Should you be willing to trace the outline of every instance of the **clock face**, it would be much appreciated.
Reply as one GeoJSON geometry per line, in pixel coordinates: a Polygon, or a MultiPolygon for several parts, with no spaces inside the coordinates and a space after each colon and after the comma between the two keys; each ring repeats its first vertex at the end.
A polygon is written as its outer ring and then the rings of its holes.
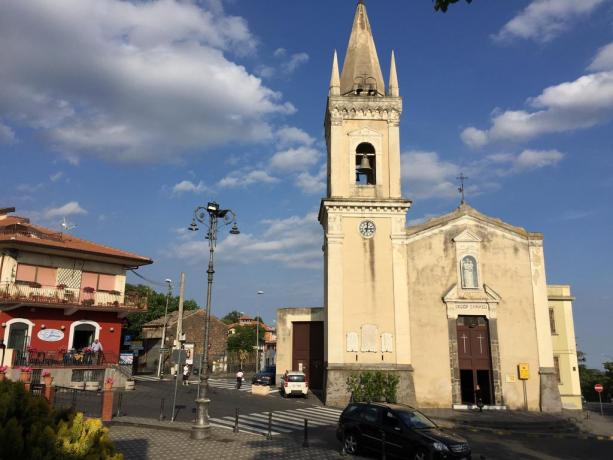
{"type": "Polygon", "coordinates": [[[371,237],[374,235],[376,228],[374,222],[373,222],[369,220],[366,220],[361,222],[359,226],[359,230],[362,236],[367,237],[371,237]]]}

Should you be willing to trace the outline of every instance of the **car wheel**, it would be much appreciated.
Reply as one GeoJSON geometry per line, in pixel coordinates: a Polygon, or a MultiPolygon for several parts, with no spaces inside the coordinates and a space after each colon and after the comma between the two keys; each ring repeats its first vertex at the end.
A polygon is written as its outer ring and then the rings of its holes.
{"type": "Polygon", "coordinates": [[[358,438],[355,433],[347,433],[344,438],[344,451],[348,454],[353,455],[357,455],[359,450],[358,438]]]}
{"type": "Polygon", "coordinates": [[[428,452],[422,449],[420,449],[416,451],[414,458],[414,460],[425,460],[429,459],[429,455],[428,452]]]}

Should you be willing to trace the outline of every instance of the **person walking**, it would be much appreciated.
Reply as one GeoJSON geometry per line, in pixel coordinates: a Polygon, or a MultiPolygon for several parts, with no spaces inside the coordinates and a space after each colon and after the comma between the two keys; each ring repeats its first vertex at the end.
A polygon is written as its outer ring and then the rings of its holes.
{"type": "Polygon", "coordinates": [[[236,373],[236,389],[239,390],[240,390],[242,383],[244,374],[241,368],[240,370],[236,373]]]}
{"type": "Polygon", "coordinates": [[[189,378],[190,372],[190,368],[188,364],[185,364],[183,368],[183,373],[182,371],[183,379],[182,385],[184,386],[188,386],[189,384],[188,380],[189,378]]]}

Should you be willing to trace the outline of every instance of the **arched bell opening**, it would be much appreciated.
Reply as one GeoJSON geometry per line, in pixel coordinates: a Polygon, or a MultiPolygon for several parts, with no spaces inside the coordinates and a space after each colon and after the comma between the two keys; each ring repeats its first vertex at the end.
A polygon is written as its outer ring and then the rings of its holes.
{"type": "Polygon", "coordinates": [[[358,145],[356,149],[355,159],[356,169],[356,184],[361,185],[376,185],[376,154],[374,146],[366,141],[358,145]]]}

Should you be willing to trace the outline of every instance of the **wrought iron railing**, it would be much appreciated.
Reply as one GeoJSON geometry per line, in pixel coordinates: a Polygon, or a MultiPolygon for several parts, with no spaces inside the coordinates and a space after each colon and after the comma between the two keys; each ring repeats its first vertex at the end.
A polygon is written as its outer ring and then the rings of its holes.
{"type": "Polygon", "coordinates": [[[87,292],[76,289],[64,287],[53,287],[22,283],[2,283],[0,286],[0,304],[21,302],[28,303],[64,305],[80,305],[88,307],[116,307],[130,309],[147,310],[147,298],[129,294],[123,294],[117,291],[99,291],[87,292]]]}
{"type": "Polygon", "coordinates": [[[13,356],[13,367],[18,367],[22,366],[46,368],[80,368],[107,367],[118,363],[118,355],[107,352],[88,352],[71,350],[67,351],[60,350],[56,351],[26,351],[26,352],[16,351],[13,356]]]}

